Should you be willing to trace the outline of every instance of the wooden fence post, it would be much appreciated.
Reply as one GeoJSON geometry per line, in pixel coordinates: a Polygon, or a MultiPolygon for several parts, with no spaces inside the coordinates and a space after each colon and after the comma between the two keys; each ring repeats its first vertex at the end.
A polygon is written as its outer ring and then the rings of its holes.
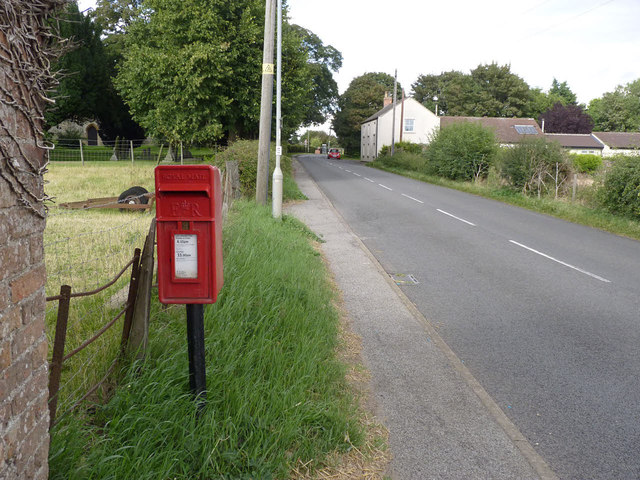
{"type": "Polygon", "coordinates": [[[121,353],[123,352],[127,344],[130,332],[138,285],[141,250],[137,247],[135,250],[128,295],[127,303],[128,305],[124,320],[121,344],[121,353]]]}
{"type": "Polygon", "coordinates": [[[69,312],[71,289],[70,285],[62,285],[60,289],[60,297],[58,307],[56,327],[53,351],[49,381],[49,397],[50,429],[53,425],[55,420],[58,400],[58,395],[60,383],[64,353],[69,312]]]}
{"type": "Polygon", "coordinates": [[[156,221],[154,217],[151,222],[150,228],[145,243],[142,254],[140,263],[138,289],[133,314],[129,339],[127,347],[127,351],[136,355],[136,359],[142,359],[146,352],[148,337],[151,296],[151,290],[153,282],[154,262],[154,251],[156,231],[156,221]]]}
{"type": "Polygon", "coordinates": [[[161,160],[161,156],[163,148],[163,142],[160,146],[160,147],[157,159],[156,165],[159,165],[161,160]]]}
{"type": "Polygon", "coordinates": [[[239,168],[237,161],[227,161],[225,164],[225,178],[223,188],[223,218],[225,218],[227,213],[235,199],[241,197],[240,186],[239,168]]]}
{"type": "Polygon", "coordinates": [[[83,148],[83,144],[81,138],[79,141],[80,154],[81,160],[81,165],[84,166],[84,161],[83,148]]]}

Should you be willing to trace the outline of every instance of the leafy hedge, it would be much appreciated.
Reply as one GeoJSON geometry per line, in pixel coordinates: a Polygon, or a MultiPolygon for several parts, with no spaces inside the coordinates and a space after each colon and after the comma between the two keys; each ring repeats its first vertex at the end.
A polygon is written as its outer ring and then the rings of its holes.
{"type": "Polygon", "coordinates": [[[463,122],[445,127],[438,131],[430,143],[426,153],[430,172],[449,179],[470,181],[480,178],[486,178],[490,167],[493,163],[498,151],[498,146],[493,131],[479,124],[470,122],[463,122]]]}
{"type": "MultiPolygon", "coordinates": [[[[241,140],[234,143],[224,151],[216,155],[212,162],[224,171],[225,161],[237,161],[239,169],[241,189],[243,196],[250,198],[255,197],[257,173],[258,145],[258,140],[241,140]]],[[[290,178],[292,173],[291,158],[283,155],[281,158],[281,168],[285,179],[290,178]]],[[[275,147],[272,143],[269,165],[269,185],[271,185],[271,180],[275,165],[275,147]]],[[[287,188],[285,188],[284,195],[287,199],[287,188]]],[[[286,187],[287,180],[284,181],[286,187]]]]}
{"type": "Polygon", "coordinates": [[[636,157],[631,157],[619,156],[612,159],[613,162],[611,167],[607,172],[602,186],[598,191],[598,198],[601,205],[612,213],[633,217],[640,217],[640,158],[636,157]]]}
{"type": "Polygon", "coordinates": [[[522,190],[523,194],[537,193],[539,197],[543,193],[548,193],[552,187],[557,195],[561,186],[567,186],[566,182],[571,172],[571,167],[568,161],[567,155],[558,143],[547,141],[543,138],[531,138],[511,148],[507,148],[502,151],[499,170],[502,177],[512,186],[522,190]]]}
{"type": "Polygon", "coordinates": [[[587,154],[573,154],[570,156],[573,163],[575,170],[580,173],[592,173],[602,166],[603,161],[601,155],[587,154]]]}
{"type": "MultiPolygon", "coordinates": [[[[395,144],[394,155],[398,153],[408,153],[416,155],[422,154],[425,147],[424,145],[410,142],[402,141],[404,142],[396,142],[395,144]]],[[[391,147],[388,145],[384,145],[381,150],[379,156],[389,156],[391,152],[391,147]]]]}

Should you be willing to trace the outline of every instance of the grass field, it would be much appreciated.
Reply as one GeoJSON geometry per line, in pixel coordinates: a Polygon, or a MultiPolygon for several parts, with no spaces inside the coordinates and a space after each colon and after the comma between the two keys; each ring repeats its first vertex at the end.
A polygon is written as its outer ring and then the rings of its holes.
{"type": "Polygon", "coordinates": [[[334,306],[335,294],[327,281],[327,273],[321,258],[310,243],[310,235],[300,223],[287,217],[281,222],[272,219],[269,210],[249,203],[239,203],[225,229],[225,285],[217,304],[206,307],[206,338],[208,406],[199,422],[196,418],[194,406],[188,390],[186,339],[184,311],[180,309],[153,320],[148,361],[125,373],[123,384],[106,405],[99,407],[91,425],[72,420],[54,431],[51,453],[52,478],[286,478],[294,464],[319,465],[329,452],[349,449],[363,441],[354,403],[344,379],[345,367],[334,358],[338,340],[338,315],[334,306]],[[86,440],[78,445],[78,437],[86,440]]]}
{"type": "MultiPolygon", "coordinates": [[[[95,479],[290,478],[342,460],[341,452],[366,452],[369,443],[380,453],[384,442],[378,434],[365,441],[365,429],[352,391],[345,381],[346,366],[335,358],[340,343],[336,293],[329,281],[323,261],[312,245],[315,236],[294,219],[272,220],[269,209],[242,201],[234,209],[224,227],[224,256],[225,286],[216,305],[207,306],[205,319],[208,405],[198,421],[189,389],[184,307],[176,306],[165,309],[153,298],[148,357],[145,361],[122,369],[107,386],[91,398],[94,402],[66,417],[52,432],[50,455],[50,479],[95,479]]],[[[96,282],[116,265],[124,264],[145,233],[152,215],[135,212],[103,211],[68,211],[52,208],[45,234],[46,262],[52,284],[46,288],[52,292],[64,277],[76,288],[75,273],[66,278],[64,272],[82,272],[88,286],[96,282]],[[92,267],[93,258],[107,258],[92,267]]],[[[49,193],[66,202],[100,195],[115,196],[132,185],[153,186],[153,165],[106,162],[102,164],[53,164],[47,176],[49,193]]],[[[71,363],[63,374],[69,391],[81,390],[101,376],[117,351],[121,326],[93,350],[71,363]],[[88,355],[93,362],[87,370],[88,355]]],[[[103,305],[111,294],[77,303],[69,345],[74,346],[97,330],[116,309],[103,305]]],[[[50,335],[54,313],[52,309],[47,319],[50,335]]]]}
{"type": "MultiPolygon", "coordinates": [[[[47,272],[46,296],[58,295],[61,284],[69,284],[75,292],[92,290],[110,281],[132,257],[136,247],[141,247],[152,217],[152,213],[112,210],[66,210],[53,205],[50,210],[44,235],[45,261],[47,272]]],[[[126,164],[118,162],[97,162],[83,166],[77,162],[51,164],[45,177],[47,194],[56,197],[56,202],[78,201],[93,197],[116,196],[132,185],[140,185],[153,190],[153,163],[126,164]]],[[[62,414],[91,387],[101,379],[117,355],[123,321],[119,321],[92,345],[64,363],[57,413],[62,414]]],[[[120,311],[125,301],[130,272],[126,272],[116,284],[97,295],[72,300],[67,331],[66,352],[71,351],[92,336],[120,311]]],[[[58,302],[48,302],[46,319],[49,344],[53,345],[58,302]]],[[[104,398],[109,392],[101,388],[93,398],[104,398]]]]}

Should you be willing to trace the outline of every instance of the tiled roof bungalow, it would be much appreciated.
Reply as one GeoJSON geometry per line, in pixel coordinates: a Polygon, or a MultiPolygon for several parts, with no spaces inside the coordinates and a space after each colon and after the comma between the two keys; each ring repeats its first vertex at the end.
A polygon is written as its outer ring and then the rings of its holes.
{"type": "Polygon", "coordinates": [[[557,142],[566,150],[570,153],[575,154],[590,154],[601,155],[605,145],[591,134],[573,134],[551,133],[546,133],[545,138],[549,141],[557,142]]]}
{"type": "Polygon", "coordinates": [[[601,154],[605,157],[621,154],[626,155],[640,155],[640,132],[593,132],[592,135],[601,142],[604,146],[601,154]]]}
{"type": "Polygon", "coordinates": [[[501,146],[512,146],[519,143],[525,139],[535,137],[541,137],[543,133],[536,121],[532,118],[511,118],[489,117],[442,116],[440,119],[440,127],[444,128],[455,123],[468,122],[478,123],[484,127],[493,130],[497,140],[501,146]]]}

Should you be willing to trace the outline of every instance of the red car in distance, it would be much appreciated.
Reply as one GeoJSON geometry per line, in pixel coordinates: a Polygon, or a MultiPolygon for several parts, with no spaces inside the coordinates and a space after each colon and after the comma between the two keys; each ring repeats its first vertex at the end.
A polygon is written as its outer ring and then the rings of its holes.
{"type": "Polygon", "coordinates": [[[339,159],[341,158],[341,154],[339,149],[335,148],[330,148],[332,149],[329,149],[327,157],[329,159],[339,159]]]}

